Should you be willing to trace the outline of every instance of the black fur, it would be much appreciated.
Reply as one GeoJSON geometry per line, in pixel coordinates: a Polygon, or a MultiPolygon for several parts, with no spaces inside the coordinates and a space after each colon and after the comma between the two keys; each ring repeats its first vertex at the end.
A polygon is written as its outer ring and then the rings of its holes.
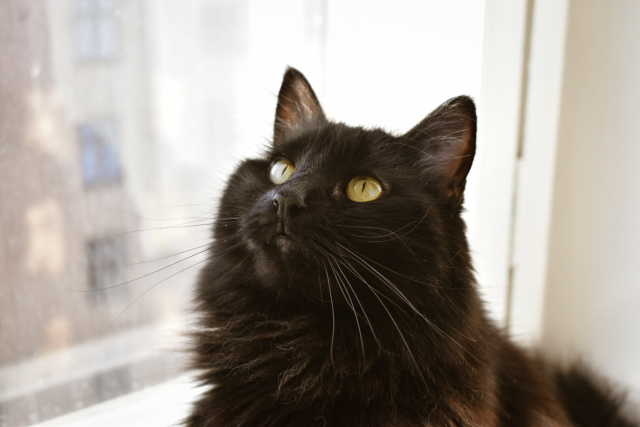
{"type": "Polygon", "coordinates": [[[555,386],[555,394],[561,402],[569,417],[575,426],[588,427],[598,427],[602,426],[613,427],[636,427],[639,422],[630,420],[629,415],[625,414],[621,410],[625,405],[625,395],[615,389],[604,380],[599,378],[581,363],[575,363],[571,366],[563,369],[556,367],[546,368],[547,372],[555,386]]]}
{"type": "Polygon", "coordinates": [[[395,137],[379,129],[364,129],[327,121],[314,92],[299,71],[288,69],[280,92],[272,146],[262,158],[243,162],[229,180],[221,202],[208,264],[202,271],[196,294],[202,329],[196,333],[196,367],[202,370],[202,381],[210,387],[194,406],[186,426],[369,426],[583,426],[570,409],[572,424],[559,402],[567,403],[532,361],[488,321],[477,292],[461,213],[464,185],[475,154],[476,119],[474,102],[464,95],[447,101],[405,135],[395,137]],[[380,198],[366,203],[351,202],[344,191],[351,178],[363,175],[378,179],[384,191],[380,198]],[[295,165],[295,172],[287,182],[277,186],[267,178],[272,163],[283,157],[295,165]]]}

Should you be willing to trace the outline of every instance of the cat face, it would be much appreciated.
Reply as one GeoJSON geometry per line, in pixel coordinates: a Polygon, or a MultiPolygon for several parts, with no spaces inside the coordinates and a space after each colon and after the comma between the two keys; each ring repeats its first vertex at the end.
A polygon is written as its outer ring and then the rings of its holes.
{"type": "Polygon", "coordinates": [[[311,298],[318,298],[324,286],[330,281],[373,283],[403,276],[418,281],[441,282],[451,264],[446,260],[467,244],[459,214],[465,182],[475,151],[475,106],[469,97],[455,98],[445,103],[414,128],[402,136],[393,136],[379,129],[356,128],[328,121],[310,85],[299,72],[290,68],[285,75],[277,107],[273,144],[262,159],[245,161],[231,178],[224,195],[216,228],[216,238],[222,239],[239,236],[239,254],[250,260],[254,274],[265,288],[303,293],[311,298]]]}

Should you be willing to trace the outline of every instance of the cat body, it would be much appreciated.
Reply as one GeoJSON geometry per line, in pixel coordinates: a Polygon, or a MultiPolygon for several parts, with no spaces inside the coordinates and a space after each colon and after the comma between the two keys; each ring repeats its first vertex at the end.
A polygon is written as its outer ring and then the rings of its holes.
{"type": "MultiPolygon", "coordinates": [[[[475,281],[461,213],[465,182],[475,154],[476,116],[473,100],[464,96],[448,100],[404,136],[393,136],[379,129],[364,129],[327,121],[311,86],[297,70],[288,69],[279,94],[273,143],[262,158],[244,161],[229,180],[219,207],[209,261],[201,273],[196,294],[202,328],[195,333],[196,367],[202,370],[201,380],[208,386],[186,421],[186,426],[289,426],[293,427],[332,426],[368,427],[451,426],[582,426],[568,407],[575,389],[585,385],[565,380],[562,390],[553,379],[561,374],[548,374],[498,330],[486,316],[475,281]]],[[[601,426],[628,426],[615,409],[601,426]]],[[[599,410],[578,405],[578,414],[599,410]]],[[[605,402],[614,402],[594,388],[594,393],[605,402]]]]}

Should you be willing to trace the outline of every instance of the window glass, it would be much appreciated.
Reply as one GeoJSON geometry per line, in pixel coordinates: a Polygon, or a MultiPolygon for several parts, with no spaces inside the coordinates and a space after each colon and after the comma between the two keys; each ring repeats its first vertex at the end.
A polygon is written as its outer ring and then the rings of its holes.
{"type": "Polygon", "coordinates": [[[76,47],[78,59],[87,60],[109,59],[114,57],[116,53],[116,24],[114,2],[113,0],[75,0],[76,20],[76,47]]]}
{"type": "MultiPolygon", "coordinates": [[[[359,47],[369,39],[381,40],[396,33],[378,34],[383,25],[375,25],[375,33],[353,35],[354,22],[361,19],[371,25],[389,14],[379,11],[365,19],[361,14],[372,3],[286,0],[153,0],[10,0],[0,15],[0,343],[0,426],[29,426],[182,375],[188,357],[183,351],[191,319],[191,293],[199,269],[205,261],[217,198],[228,175],[242,158],[256,156],[271,136],[277,93],[285,67],[291,64],[305,73],[331,116],[348,117],[344,112],[390,111],[396,114],[406,105],[401,96],[422,103],[421,94],[394,90],[380,71],[394,69],[394,75],[423,75],[398,71],[407,57],[377,41],[375,54],[359,47]],[[365,85],[371,99],[349,93],[341,87],[365,85]],[[373,95],[388,94],[373,103],[373,95]]],[[[445,63],[466,54],[468,64],[456,79],[467,85],[461,88],[438,78],[437,89],[449,88],[451,96],[473,92],[479,80],[482,27],[482,2],[464,0],[440,13],[448,21],[465,27],[470,34],[454,37],[425,36],[428,26],[403,27],[395,46],[438,38],[456,40],[456,49],[431,43],[421,53],[433,63],[445,63]]],[[[413,79],[403,87],[435,87],[413,79]]],[[[429,108],[411,105],[412,113],[426,115],[429,108]]],[[[418,11],[428,17],[436,5],[418,11]]],[[[412,14],[408,2],[399,13],[412,14]]],[[[394,115],[391,123],[377,122],[394,130],[394,115]]]]}
{"type": "Polygon", "coordinates": [[[184,2],[131,0],[33,0],[12,3],[0,17],[1,42],[0,109],[0,352],[0,426],[27,426],[167,380],[184,372],[185,333],[181,325],[188,321],[190,293],[210,242],[209,233],[217,195],[225,178],[244,152],[254,152],[269,134],[274,106],[256,105],[247,88],[259,88],[261,102],[272,102],[266,78],[277,84],[287,63],[275,59],[251,70],[251,50],[265,53],[279,49],[251,31],[252,23],[267,21],[284,30],[286,20],[307,22],[310,12],[319,20],[315,28],[306,26],[286,32],[301,42],[287,56],[302,65],[324,50],[324,40],[308,38],[305,32],[321,32],[324,25],[324,1],[314,0],[320,6],[313,10],[299,5],[275,5],[281,10],[290,9],[286,17],[256,1],[189,0],[184,2]]]}
{"type": "Polygon", "coordinates": [[[88,187],[104,184],[112,184],[120,182],[120,162],[115,140],[115,128],[112,121],[106,121],[100,125],[92,124],[80,124],[78,134],[81,146],[80,149],[81,153],[82,173],[84,185],[88,187]]]}

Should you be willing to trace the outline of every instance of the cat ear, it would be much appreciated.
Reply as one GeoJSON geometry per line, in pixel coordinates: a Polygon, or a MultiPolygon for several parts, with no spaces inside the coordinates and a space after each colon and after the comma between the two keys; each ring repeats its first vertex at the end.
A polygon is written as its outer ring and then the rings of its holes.
{"type": "Polygon", "coordinates": [[[430,171],[434,171],[439,176],[444,194],[453,206],[458,206],[462,201],[466,180],[474,158],[476,147],[476,139],[477,121],[475,105],[472,99],[467,96],[460,96],[446,101],[406,134],[404,136],[413,147],[418,149],[424,154],[420,156],[420,162],[430,171]]]}
{"type": "Polygon", "coordinates": [[[276,145],[288,136],[308,127],[326,122],[326,118],[318,100],[312,88],[302,73],[295,69],[290,67],[286,71],[278,97],[274,129],[274,143],[276,145]]]}

